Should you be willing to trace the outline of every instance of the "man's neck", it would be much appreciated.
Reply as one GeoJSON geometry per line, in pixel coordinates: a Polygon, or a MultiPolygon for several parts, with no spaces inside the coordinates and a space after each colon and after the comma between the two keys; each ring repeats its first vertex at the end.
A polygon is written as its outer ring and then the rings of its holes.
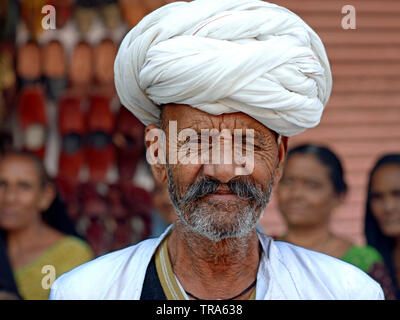
{"type": "MultiPolygon", "coordinates": [[[[205,237],[187,230],[183,226],[178,223],[172,233],[168,241],[168,250],[173,270],[185,290],[203,299],[226,299],[236,295],[245,289],[256,279],[261,251],[260,244],[255,230],[248,235],[241,238],[225,239],[218,242],[211,241],[205,237]]],[[[247,299],[250,296],[251,292],[239,298],[247,299]]]]}

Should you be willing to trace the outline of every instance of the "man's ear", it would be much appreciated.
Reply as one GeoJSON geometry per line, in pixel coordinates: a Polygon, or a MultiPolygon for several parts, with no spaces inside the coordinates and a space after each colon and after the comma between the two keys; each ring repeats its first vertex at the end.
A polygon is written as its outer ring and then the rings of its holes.
{"type": "Polygon", "coordinates": [[[160,183],[165,183],[167,178],[166,169],[166,139],[165,134],[159,127],[154,124],[149,124],[145,129],[144,141],[146,148],[146,158],[151,168],[151,170],[155,180],[160,183]]]}
{"type": "Polygon", "coordinates": [[[280,136],[278,139],[278,157],[275,172],[273,185],[277,185],[281,178],[283,173],[284,163],[285,161],[288,148],[288,144],[289,138],[284,136],[280,136]]]}

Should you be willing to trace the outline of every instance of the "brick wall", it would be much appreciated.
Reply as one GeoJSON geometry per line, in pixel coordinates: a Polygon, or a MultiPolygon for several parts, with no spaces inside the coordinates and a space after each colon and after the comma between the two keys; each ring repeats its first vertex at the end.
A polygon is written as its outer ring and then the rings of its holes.
{"type": "MultiPolygon", "coordinates": [[[[277,0],[273,2],[286,7],[299,15],[319,34],[326,47],[333,74],[333,91],[319,126],[290,139],[289,147],[304,142],[318,142],[329,146],[341,157],[346,173],[346,179],[349,186],[349,191],[346,201],[332,216],[332,229],[337,233],[345,236],[358,243],[364,243],[363,222],[365,195],[368,171],[379,156],[387,152],[400,152],[400,0],[359,0],[355,1],[329,0],[277,0]],[[343,30],[341,23],[344,16],[341,12],[342,7],[349,4],[356,8],[356,30],[343,30]]],[[[286,229],[276,206],[274,195],[261,220],[262,225],[269,234],[280,234],[286,229]]]]}

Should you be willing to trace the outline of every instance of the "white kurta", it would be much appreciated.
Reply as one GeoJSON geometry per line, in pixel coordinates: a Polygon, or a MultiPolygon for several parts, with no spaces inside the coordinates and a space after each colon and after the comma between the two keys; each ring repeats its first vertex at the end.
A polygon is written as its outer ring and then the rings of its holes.
{"type": "MultiPolygon", "coordinates": [[[[281,299],[342,299],[384,299],[383,292],[379,284],[358,268],[352,265],[330,256],[295,246],[285,242],[275,241],[270,237],[258,232],[259,239],[263,249],[262,261],[260,263],[257,278],[256,300],[281,299]]],[[[158,246],[172,228],[170,226],[159,238],[149,239],[130,247],[107,254],[84,264],[61,276],[54,282],[50,294],[50,299],[87,300],[120,299],[131,299],[136,300],[140,298],[147,267],[158,246]]]]}

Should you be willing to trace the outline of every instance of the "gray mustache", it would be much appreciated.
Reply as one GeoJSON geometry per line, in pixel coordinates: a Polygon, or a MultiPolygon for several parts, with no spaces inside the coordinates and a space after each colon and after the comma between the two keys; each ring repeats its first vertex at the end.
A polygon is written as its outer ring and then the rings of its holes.
{"type": "Polygon", "coordinates": [[[189,186],[187,193],[183,199],[184,203],[190,202],[201,198],[207,195],[211,194],[215,194],[220,186],[224,185],[229,188],[230,192],[238,196],[239,199],[248,200],[252,202],[256,202],[256,205],[261,205],[264,203],[265,195],[262,191],[256,187],[249,181],[240,177],[235,178],[231,180],[225,184],[215,179],[208,177],[204,177],[199,181],[189,186]]]}

